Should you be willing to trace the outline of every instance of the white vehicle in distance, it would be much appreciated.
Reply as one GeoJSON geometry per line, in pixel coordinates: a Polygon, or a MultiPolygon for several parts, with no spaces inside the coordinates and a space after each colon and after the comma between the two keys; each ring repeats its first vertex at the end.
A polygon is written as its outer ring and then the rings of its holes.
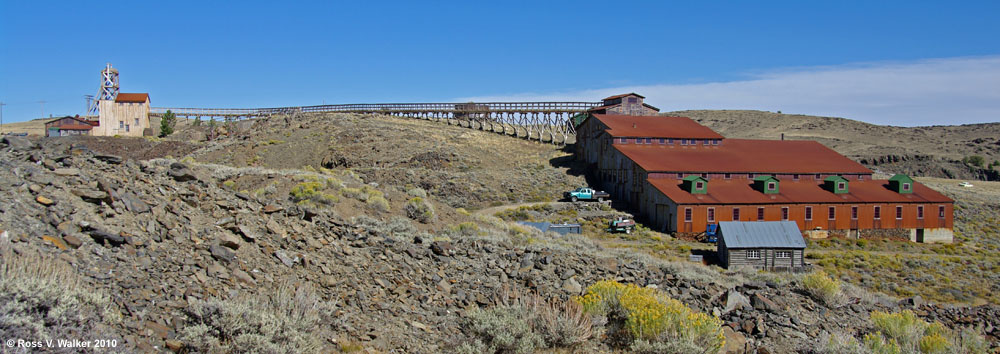
{"type": "Polygon", "coordinates": [[[973,184],[964,181],[959,183],[959,186],[964,187],[973,187],[973,184]]]}

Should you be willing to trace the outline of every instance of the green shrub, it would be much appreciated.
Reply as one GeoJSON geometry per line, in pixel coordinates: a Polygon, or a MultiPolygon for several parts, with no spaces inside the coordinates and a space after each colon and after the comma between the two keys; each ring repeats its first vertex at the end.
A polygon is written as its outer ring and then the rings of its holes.
{"type": "Polygon", "coordinates": [[[273,353],[288,352],[328,352],[331,348],[326,340],[331,337],[327,330],[332,307],[325,303],[309,285],[285,283],[264,292],[245,293],[226,299],[211,298],[205,301],[193,299],[185,310],[186,318],[185,327],[179,331],[178,338],[194,351],[215,353],[224,352],[232,353],[243,352],[273,353]]]}
{"type": "Polygon", "coordinates": [[[390,205],[388,201],[384,197],[380,195],[373,195],[368,198],[366,203],[371,208],[380,212],[388,212],[390,209],[390,205]]]}
{"type": "Polygon", "coordinates": [[[682,353],[692,349],[705,353],[715,353],[724,346],[725,339],[721,327],[722,323],[719,319],[704,313],[694,311],[680,302],[670,298],[664,292],[650,288],[641,288],[633,284],[624,285],[610,280],[604,280],[589,286],[585,295],[573,299],[582,305],[585,312],[592,315],[606,318],[610,344],[625,344],[635,350],[643,352],[671,352],[682,353]]]}
{"type": "Polygon", "coordinates": [[[222,183],[224,187],[231,190],[234,189],[236,184],[235,181],[229,180],[227,180],[222,183]]]}
{"type": "Polygon", "coordinates": [[[956,332],[948,329],[938,322],[928,323],[909,310],[896,313],[892,313],[877,311],[872,312],[870,316],[876,332],[865,335],[864,342],[869,350],[875,353],[915,353],[985,353],[987,346],[984,338],[971,328],[963,328],[956,332]]]}
{"type": "Polygon", "coordinates": [[[537,295],[520,295],[504,304],[485,310],[472,310],[462,327],[471,341],[460,347],[458,352],[481,353],[533,353],[536,349],[551,348],[575,348],[593,338],[601,330],[595,327],[590,317],[586,315],[579,304],[572,301],[564,302],[554,298],[547,300],[537,295]]]}
{"type": "Polygon", "coordinates": [[[479,234],[479,228],[477,224],[473,222],[463,222],[451,228],[451,231],[459,236],[474,236],[479,234]]]}
{"type": "Polygon", "coordinates": [[[426,224],[432,222],[435,218],[435,212],[433,206],[421,197],[414,197],[409,200],[404,207],[406,214],[410,218],[426,224]]]}
{"type": "Polygon", "coordinates": [[[415,187],[407,190],[407,194],[412,197],[422,198],[426,198],[427,194],[425,190],[421,188],[417,187],[415,187]]]}
{"type": "Polygon", "coordinates": [[[87,284],[71,266],[59,260],[31,252],[16,253],[4,250],[0,255],[0,331],[8,338],[20,338],[28,340],[52,340],[75,336],[100,335],[109,339],[121,339],[111,331],[109,326],[121,321],[121,316],[106,293],[87,284]]]}
{"type": "Polygon", "coordinates": [[[804,289],[817,300],[823,303],[831,306],[839,304],[843,298],[841,290],[840,282],[829,277],[824,271],[820,270],[809,274],[803,277],[802,282],[804,289]]]}
{"type": "Polygon", "coordinates": [[[311,202],[326,205],[332,205],[339,201],[339,197],[335,194],[322,192],[325,185],[325,183],[317,181],[308,181],[300,183],[293,187],[289,193],[294,201],[299,203],[304,202],[311,202]]]}

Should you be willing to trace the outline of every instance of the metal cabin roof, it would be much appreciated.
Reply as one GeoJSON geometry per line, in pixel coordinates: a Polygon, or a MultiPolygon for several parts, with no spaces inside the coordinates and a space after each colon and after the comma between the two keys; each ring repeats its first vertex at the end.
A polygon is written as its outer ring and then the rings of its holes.
{"type": "Polygon", "coordinates": [[[651,185],[677,204],[797,204],[820,203],[836,204],[841,203],[954,203],[952,199],[920,183],[913,182],[913,193],[901,194],[889,189],[889,183],[885,180],[850,181],[850,193],[835,194],[823,188],[823,183],[811,180],[789,181],[781,181],[780,194],[764,194],[753,188],[752,181],[741,179],[726,180],[722,179],[712,179],[707,182],[707,194],[693,194],[683,189],[681,180],[670,178],[652,178],[647,180],[651,185]]]}
{"type": "MultiPolygon", "coordinates": [[[[650,144],[615,144],[614,147],[648,172],[692,172],[804,174],[824,173],[871,174],[871,170],[815,141],[799,140],[770,140],[724,139],[719,146],[690,146],[650,144]]],[[[642,129],[643,125],[639,124],[638,134],[651,128],[642,129]]]]}
{"type": "Polygon", "coordinates": [[[723,139],[724,137],[711,129],[694,121],[687,117],[649,116],[637,116],[602,114],[591,114],[610,129],[605,130],[612,137],[684,138],[695,139],[723,139]]]}
{"type": "Polygon", "coordinates": [[[636,96],[644,99],[645,97],[636,93],[632,92],[632,93],[621,94],[608,97],[603,99],[604,100],[611,100],[619,98],[621,98],[629,96],[636,96]]]}
{"type": "Polygon", "coordinates": [[[795,248],[804,249],[806,244],[795,222],[791,221],[770,221],[742,222],[725,221],[719,222],[720,234],[727,248],[795,248]]]}
{"type": "Polygon", "coordinates": [[[146,102],[149,98],[148,93],[119,93],[116,97],[115,102],[122,103],[122,102],[131,103],[142,103],[146,102]]]}

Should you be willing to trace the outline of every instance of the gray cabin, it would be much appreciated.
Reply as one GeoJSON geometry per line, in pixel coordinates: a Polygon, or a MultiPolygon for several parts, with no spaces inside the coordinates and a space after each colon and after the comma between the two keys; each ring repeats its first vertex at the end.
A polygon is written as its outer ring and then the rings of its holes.
{"type": "Polygon", "coordinates": [[[806,244],[804,239],[795,222],[787,221],[723,222],[719,222],[717,250],[721,266],[728,268],[749,267],[772,270],[801,270],[805,265],[803,257],[806,244]]]}

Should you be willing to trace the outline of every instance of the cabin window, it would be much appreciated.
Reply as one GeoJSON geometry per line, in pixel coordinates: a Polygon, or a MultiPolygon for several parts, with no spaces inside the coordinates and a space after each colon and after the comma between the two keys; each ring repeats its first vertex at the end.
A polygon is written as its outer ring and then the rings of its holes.
{"type": "Polygon", "coordinates": [[[776,251],[775,253],[775,257],[778,258],[787,259],[791,258],[791,252],[789,251],[776,251]]]}
{"type": "Polygon", "coordinates": [[[665,144],[665,139],[661,138],[660,138],[658,142],[662,145],[663,144],[665,144]]]}
{"type": "Polygon", "coordinates": [[[880,206],[874,206],[874,219],[878,220],[879,218],[880,220],[881,208],[880,206]]]}
{"type": "Polygon", "coordinates": [[[903,207],[901,206],[896,206],[896,218],[897,220],[901,220],[902,219],[903,211],[903,207]]]}
{"type": "Polygon", "coordinates": [[[714,222],[715,220],[715,208],[709,207],[711,208],[707,208],[707,221],[710,222],[714,222]]]}
{"type": "Polygon", "coordinates": [[[793,177],[793,181],[798,181],[800,177],[798,174],[794,174],[793,177]]]}
{"type": "Polygon", "coordinates": [[[813,211],[811,206],[806,206],[805,209],[805,220],[812,220],[812,211],[813,211]]]}
{"type": "Polygon", "coordinates": [[[619,138],[619,143],[626,144],[627,142],[627,138],[619,138]]]}
{"type": "Polygon", "coordinates": [[[718,139],[714,139],[713,141],[712,139],[712,145],[719,145],[719,141],[720,142],[718,139]]]}
{"type": "Polygon", "coordinates": [[[632,103],[633,104],[638,102],[638,98],[636,97],[628,97],[628,103],[632,103]]]}
{"type": "Polygon", "coordinates": [[[692,220],[692,209],[690,208],[685,208],[684,215],[685,222],[691,222],[692,220]]]}
{"type": "Polygon", "coordinates": [[[708,179],[708,174],[706,173],[702,173],[701,176],[703,178],[708,179]]]}
{"type": "Polygon", "coordinates": [[[763,220],[764,218],[764,208],[762,207],[758,207],[757,212],[757,220],[763,220]]]}
{"type": "Polygon", "coordinates": [[[754,178],[754,174],[752,173],[748,173],[747,175],[748,179],[752,179],[754,178]]]}
{"type": "Polygon", "coordinates": [[[731,173],[725,173],[724,176],[725,179],[731,179],[732,176],[731,173]]]}
{"type": "Polygon", "coordinates": [[[732,220],[735,221],[739,221],[740,217],[740,211],[739,207],[734,207],[732,211],[732,220]]]}
{"type": "Polygon", "coordinates": [[[772,191],[776,189],[776,183],[774,182],[768,182],[767,189],[770,191],[772,191]]]}
{"type": "Polygon", "coordinates": [[[787,207],[782,207],[782,220],[788,220],[789,214],[789,208],[787,207]]]}
{"type": "Polygon", "coordinates": [[[939,213],[939,218],[945,218],[945,206],[942,205],[938,207],[939,213]]]}
{"type": "Polygon", "coordinates": [[[122,121],[118,122],[120,123],[119,125],[119,129],[124,129],[124,122],[122,121]]]}
{"type": "Polygon", "coordinates": [[[140,125],[140,123],[139,118],[135,118],[135,124],[138,128],[140,125]]]}
{"type": "Polygon", "coordinates": [[[674,139],[670,138],[669,139],[668,137],[667,142],[669,145],[673,145],[674,141],[674,139]]]}
{"type": "Polygon", "coordinates": [[[650,138],[645,138],[645,143],[648,144],[652,144],[652,139],[650,138]]]}
{"type": "Polygon", "coordinates": [[[836,208],[832,206],[828,208],[828,219],[830,220],[834,220],[836,217],[836,208]]]}
{"type": "Polygon", "coordinates": [[[814,175],[815,180],[820,180],[821,178],[821,174],[815,174],[815,177],[814,175]]]}
{"type": "Polygon", "coordinates": [[[917,206],[917,218],[919,219],[923,219],[924,217],[924,207],[922,206],[917,206]]]}
{"type": "Polygon", "coordinates": [[[838,182],[837,187],[838,190],[842,190],[846,189],[846,183],[842,182],[838,182]]]}
{"type": "Polygon", "coordinates": [[[902,186],[902,190],[907,191],[909,191],[911,187],[910,183],[903,183],[902,186]]]}
{"type": "Polygon", "coordinates": [[[699,181],[700,182],[696,182],[695,187],[696,190],[700,190],[704,188],[704,183],[699,181]]]}
{"type": "Polygon", "coordinates": [[[858,218],[858,207],[856,206],[852,206],[851,209],[851,219],[853,220],[857,220],[858,218]]]}
{"type": "Polygon", "coordinates": [[[683,173],[677,173],[676,177],[679,179],[682,179],[683,177],[683,173]]]}
{"type": "Polygon", "coordinates": [[[680,141],[680,145],[687,145],[687,140],[685,139],[681,139],[680,141]]]}
{"type": "Polygon", "coordinates": [[[858,175],[857,178],[859,181],[864,180],[864,175],[858,175]]]}
{"type": "Polygon", "coordinates": [[[125,125],[125,131],[128,132],[130,131],[130,125],[125,125]]]}
{"type": "Polygon", "coordinates": [[[760,257],[760,255],[759,250],[747,250],[746,253],[746,257],[749,259],[759,259],[760,257]]]}

